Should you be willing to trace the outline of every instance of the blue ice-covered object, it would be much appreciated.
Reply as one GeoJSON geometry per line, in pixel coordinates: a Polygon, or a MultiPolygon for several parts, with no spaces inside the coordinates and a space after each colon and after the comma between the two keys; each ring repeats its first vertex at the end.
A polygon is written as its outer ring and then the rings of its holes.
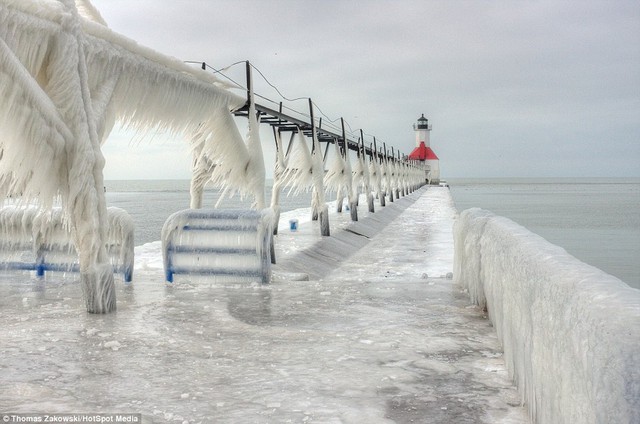
{"type": "MultiPolygon", "coordinates": [[[[30,205],[8,205],[0,208],[0,269],[36,271],[36,276],[44,276],[46,271],[71,272],[79,272],[78,256],[72,240],[72,235],[63,209],[59,207],[46,210],[30,205]]],[[[134,224],[130,215],[120,208],[108,207],[107,212],[108,225],[105,246],[115,273],[121,272],[125,282],[131,282],[134,268],[134,224]]]]}
{"type": "Polygon", "coordinates": [[[185,274],[210,276],[214,281],[227,282],[255,282],[267,283],[271,280],[273,212],[269,209],[259,210],[186,209],[175,213],[168,218],[163,227],[162,234],[162,243],[163,259],[166,281],[173,282],[175,274],[185,274]]]}

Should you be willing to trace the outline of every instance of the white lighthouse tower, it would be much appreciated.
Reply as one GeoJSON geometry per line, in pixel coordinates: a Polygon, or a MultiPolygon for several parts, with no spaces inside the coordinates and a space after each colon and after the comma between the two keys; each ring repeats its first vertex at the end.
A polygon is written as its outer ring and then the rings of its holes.
{"type": "Polygon", "coordinates": [[[430,135],[431,127],[428,123],[428,119],[422,115],[413,126],[416,138],[416,147],[409,156],[409,160],[416,160],[421,162],[425,170],[425,178],[429,184],[439,184],[440,178],[440,174],[439,159],[430,146],[430,135]]]}

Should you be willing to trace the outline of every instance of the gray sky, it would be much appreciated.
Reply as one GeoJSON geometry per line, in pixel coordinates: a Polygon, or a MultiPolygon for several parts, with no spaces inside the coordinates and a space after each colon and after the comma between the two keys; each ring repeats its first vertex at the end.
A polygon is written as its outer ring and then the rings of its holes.
{"type": "MultiPolygon", "coordinates": [[[[640,177],[640,4],[637,0],[577,1],[465,1],[235,0],[92,0],[112,29],[147,46],[182,60],[204,61],[219,69],[240,60],[250,60],[287,98],[309,97],[332,119],[343,117],[354,130],[359,128],[407,154],[415,147],[412,125],[423,112],[433,127],[430,144],[440,159],[443,177],[640,177]]],[[[127,135],[117,130],[105,146],[107,179],[150,178],[188,178],[190,174],[187,144],[184,140],[155,139],[131,144],[127,135]]],[[[278,95],[255,73],[256,92],[279,102],[278,95]]],[[[264,147],[270,152],[273,140],[265,124],[264,147]]],[[[235,66],[229,75],[243,81],[243,66],[235,66]]],[[[305,100],[289,104],[304,112],[308,109],[305,100]]],[[[267,153],[268,170],[273,156],[267,153]]]]}

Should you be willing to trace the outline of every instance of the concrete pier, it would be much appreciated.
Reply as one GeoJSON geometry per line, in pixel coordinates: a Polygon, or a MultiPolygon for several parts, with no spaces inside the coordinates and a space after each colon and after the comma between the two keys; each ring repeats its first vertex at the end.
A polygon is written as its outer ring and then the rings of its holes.
{"type": "Polygon", "coordinates": [[[483,311],[469,305],[468,295],[449,278],[453,265],[453,239],[451,229],[456,212],[447,188],[423,188],[368,215],[363,206],[358,224],[351,227],[349,214],[331,215],[332,237],[322,239],[311,222],[301,222],[297,232],[288,231],[286,212],[276,241],[278,260],[271,285],[214,284],[183,278],[170,287],[164,281],[158,243],[136,248],[136,280],[130,286],[117,282],[118,313],[92,316],[84,311],[78,281],[53,275],[42,281],[25,274],[4,274],[0,279],[0,412],[96,412],[141,413],[145,423],[182,423],[529,423],[519,396],[508,377],[495,333],[483,311]]]}

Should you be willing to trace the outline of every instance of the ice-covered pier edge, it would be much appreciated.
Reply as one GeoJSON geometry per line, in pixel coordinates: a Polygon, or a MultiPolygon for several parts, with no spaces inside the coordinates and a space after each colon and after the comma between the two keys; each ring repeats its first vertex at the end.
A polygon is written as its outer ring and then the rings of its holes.
{"type": "Polygon", "coordinates": [[[468,289],[472,301],[486,308],[503,346],[505,362],[535,423],[640,423],[640,291],[630,287],[618,279],[579,261],[560,248],[507,219],[477,208],[462,212],[454,225],[454,273],[456,280],[468,289]]]}

